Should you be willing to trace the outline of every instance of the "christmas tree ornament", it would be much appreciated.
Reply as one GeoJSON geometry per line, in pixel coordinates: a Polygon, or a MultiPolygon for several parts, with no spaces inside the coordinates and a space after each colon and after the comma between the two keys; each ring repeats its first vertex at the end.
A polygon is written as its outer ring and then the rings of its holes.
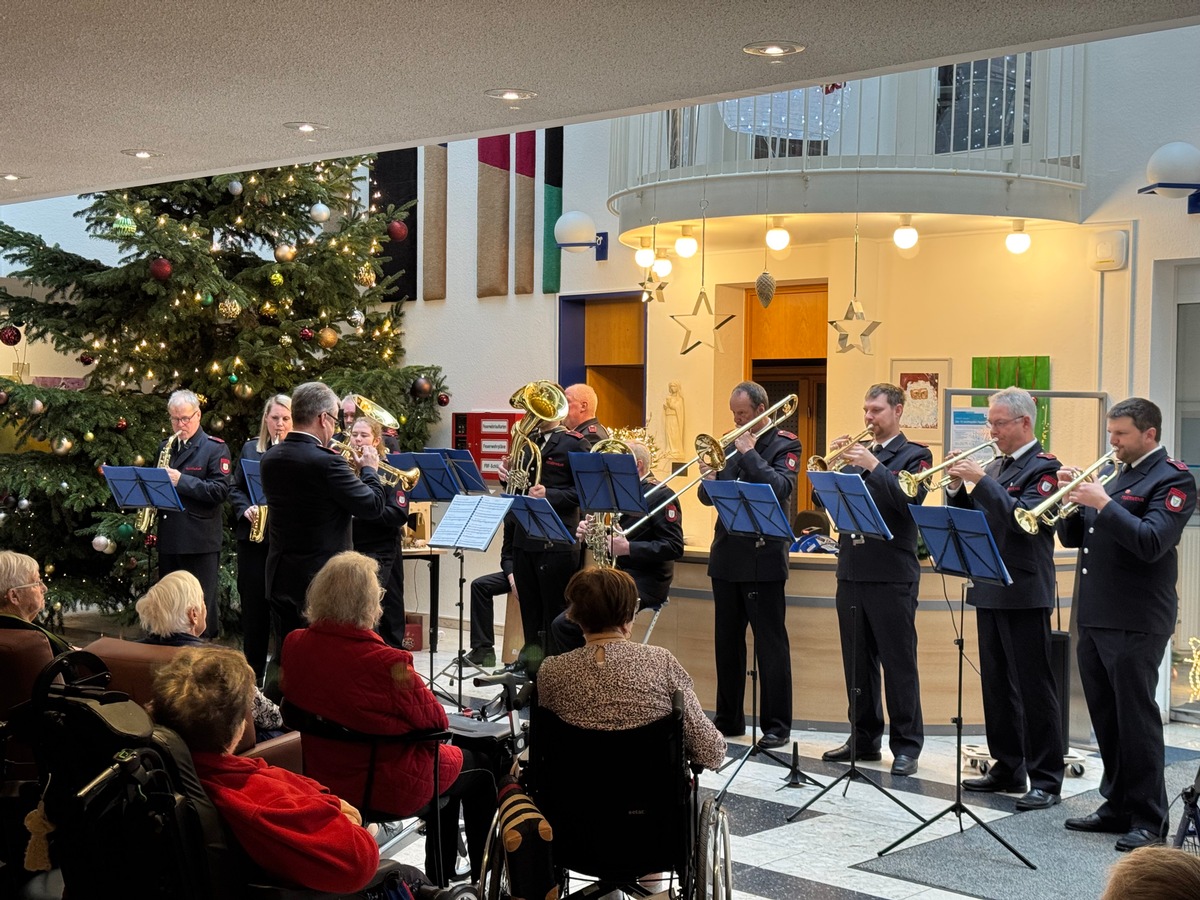
{"type": "Polygon", "coordinates": [[[32,505],[31,501],[27,498],[20,498],[17,503],[17,509],[22,512],[28,511],[32,505]]]}
{"type": "Polygon", "coordinates": [[[437,402],[439,406],[444,407],[448,406],[451,398],[449,394],[441,391],[437,396],[437,402]]]}
{"type": "Polygon", "coordinates": [[[208,307],[212,305],[214,301],[214,296],[210,293],[205,293],[201,301],[201,306],[208,307]]]}
{"type": "Polygon", "coordinates": [[[115,554],[119,548],[118,542],[110,540],[107,546],[104,548],[103,552],[108,555],[115,554]]]}
{"type": "Polygon", "coordinates": [[[90,442],[94,441],[95,437],[94,433],[92,431],[88,431],[84,434],[83,438],[85,442],[90,442]]]}
{"type": "Polygon", "coordinates": [[[61,456],[68,454],[73,447],[73,442],[67,435],[63,435],[56,438],[53,443],[52,448],[54,453],[61,456]]]}
{"type": "Polygon", "coordinates": [[[29,403],[29,410],[31,414],[36,415],[42,414],[46,408],[44,403],[41,399],[35,398],[29,403]]]}
{"type": "Polygon", "coordinates": [[[240,196],[243,192],[243,186],[241,182],[237,180],[234,180],[228,183],[227,188],[228,192],[233,196],[240,196]]]}
{"type": "Polygon", "coordinates": [[[104,552],[111,542],[109,538],[98,533],[92,540],[92,547],[98,552],[104,552]]]}
{"type": "Polygon", "coordinates": [[[280,336],[279,341],[280,346],[285,347],[290,347],[293,342],[293,338],[289,335],[285,334],[280,336]]]}
{"type": "Polygon", "coordinates": [[[763,308],[767,308],[773,299],[776,288],[776,279],[768,271],[764,271],[755,281],[755,288],[756,294],[763,308]]]}
{"type": "Polygon", "coordinates": [[[83,366],[89,366],[95,363],[95,357],[87,353],[81,353],[78,360],[83,366]]]}
{"type": "Polygon", "coordinates": [[[237,397],[241,399],[248,399],[253,396],[254,390],[252,386],[244,382],[240,382],[234,386],[234,392],[237,397]]]}
{"type": "Polygon", "coordinates": [[[149,534],[145,536],[143,543],[147,549],[154,548],[157,543],[157,535],[149,534]]]}
{"type": "Polygon", "coordinates": [[[13,494],[6,494],[3,499],[3,504],[6,508],[13,509],[16,507],[17,499],[13,494]]]}
{"type": "Polygon", "coordinates": [[[416,378],[410,387],[410,395],[415,399],[428,399],[432,393],[433,387],[432,382],[426,377],[422,375],[416,378]]]}
{"type": "Polygon", "coordinates": [[[0,524],[2,524],[6,521],[8,517],[8,513],[0,509],[0,524]]]}
{"type": "Polygon", "coordinates": [[[123,541],[128,541],[133,538],[135,531],[134,526],[127,522],[125,522],[118,526],[116,533],[118,538],[123,541]]]}
{"type": "Polygon", "coordinates": [[[376,283],[376,275],[373,266],[369,263],[364,263],[357,271],[354,279],[356,284],[363,287],[368,288],[374,287],[376,283]]]}
{"type": "Polygon", "coordinates": [[[359,309],[353,309],[347,317],[347,322],[352,326],[357,328],[362,326],[365,322],[365,315],[363,311],[359,309]]]}
{"type": "Polygon", "coordinates": [[[8,402],[9,396],[7,392],[0,390],[0,406],[4,405],[8,402]]]}
{"type": "Polygon", "coordinates": [[[317,202],[310,207],[309,212],[309,216],[312,221],[318,223],[325,223],[329,219],[331,214],[330,209],[325,203],[317,202]]]}
{"type": "Polygon", "coordinates": [[[297,254],[297,250],[295,246],[287,243],[278,244],[274,249],[274,256],[277,261],[281,263],[287,263],[293,261],[297,254]]]}
{"type": "Polygon", "coordinates": [[[403,414],[398,417],[399,422],[402,426],[407,424],[408,420],[406,415],[403,414]]]}
{"type": "Polygon", "coordinates": [[[138,562],[136,558],[132,556],[127,556],[124,562],[125,568],[130,571],[131,571],[137,568],[138,562]]]}
{"type": "Polygon", "coordinates": [[[304,327],[300,330],[299,335],[302,340],[307,342],[313,339],[315,333],[310,327],[304,327]]]}
{"type": "Polygon", "coordinates": [[[173,269],[172,263],[167,259],[163,257],[158,257],[151,261],[149,268],[150,275],[156,280],[160,282],[166,282],[171,276],[173,269]]]}
{"type": "Polygon", "coordinates": [[[133,461],[133,465],[138,467],[145,466],[146,460],[144,456],[139,454],[134,457],[133,461]]]}
{"type": "Polygon", "coordinates": [[[56,569],[55,565],[52,563],[47,563],[43,568],[44,574],[49,575],[53,575],[56,569]]]}
{"type": "Polygon", "coordinates": [[[239,377],[236,373],[232,373],[228,376],[228,380],[231,385],[236,385],[239,381],[239,377]]]}
{"type": "Polygon", "coordinates": [[[128,425],[127,421],[124,417],[120,417],[116,420],[115,427],[118,432],[123,432],[127,429],[128,425]]]}
{"type": "Polygon", "coordinates": [[[339,335],[337,331],[330,327],[326,326],[317,332],[317,343],[324,349],[331,349],[338,343],[339,335]]]}
{"type": "Polygon", "coordinates": [[[134,220],[128,216],[118,215],[114,220],[110,231],[115,235],[120,236],[127,236],[136,233],[136,226],[134,220]]]}
{"type": "Polygon", "coordinates": [[[388,223],[387,228],[388,235],[391,240],[397,242],[402,242],[408,237],[408,227],[404,221],[397,220],[388,223]]]}
{"type": "Polygon", "coordinates": [[[239,302],[232,298],[225,298],[218,304],[218,311],[221,316],[228,319],[235,319],[242,313],[242,308],[239,302]]]}
{"type": "Polygon", "coordinates": [[[278,313],[278,309],[272,301],[268,300],[262,303],[259,310],[259,314],[266,316],[274,316],[278,313]]]}
{"type": "Polygon", "coordinates": [[[15,346],[21,341],[21,332],[16,326],[9,324],[0,328],[0,343],[9,346],[15,346]]]}
{"type": "Polygon", "coordinates": [[[224,419],[216,418],[208,425],[208,430],[215,432],[221,432],[225,427],[224,419]]]}
{"type": "Polygon", "coordinates": [[[270,274],[269,279],[270,284],[274,287],[281,287],[284,283],[284,276],[278,272],[274,272],[270,274]]]}
{"type": "Polygon", "coordinates": [[[61,481],[59,487],[64,491],[69,490],[69,484],[65,481],[61,481]]]}

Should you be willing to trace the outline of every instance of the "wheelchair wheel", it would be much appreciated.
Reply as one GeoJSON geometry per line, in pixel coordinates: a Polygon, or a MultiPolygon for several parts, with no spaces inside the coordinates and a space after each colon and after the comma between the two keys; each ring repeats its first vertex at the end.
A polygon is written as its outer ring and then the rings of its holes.
{"type": "Polygon", "coordinates": [[[732,900],[732,878],[728,821],[724,810],[716,806],[711,797],[702,803],[696,838],[696,850],[693,860],[694,871],[692,900],[732,900]]]}
{"type": "Polygon", "coordinates": [[[481,862],[481,870],[478,894],[479,900],[506,900],[511,896],[505,852],[501,838],[499,813],[497,813],[487,837],[481,862]]]}

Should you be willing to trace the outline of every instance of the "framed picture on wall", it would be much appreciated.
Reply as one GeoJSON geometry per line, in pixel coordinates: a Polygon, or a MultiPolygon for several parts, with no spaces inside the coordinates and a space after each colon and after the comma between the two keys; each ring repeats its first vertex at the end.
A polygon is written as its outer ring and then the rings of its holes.
{"type": "Polygon", "coordinates": [[[891,362],[891,381],[905,391],[906,397],[901,426],[907,437],[925,443],[940,445],[942,432],[942,392],[951,386],[951,360],[947,358],[893,358],[891,362]]]}

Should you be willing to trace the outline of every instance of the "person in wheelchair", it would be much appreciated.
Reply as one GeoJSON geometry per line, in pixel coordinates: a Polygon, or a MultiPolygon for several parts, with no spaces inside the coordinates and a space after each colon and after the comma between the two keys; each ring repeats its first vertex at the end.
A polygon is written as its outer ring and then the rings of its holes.
{"type": "Polygon", "coordinates": [[[12,551],[0,551],[0,629],[13,629],[39,632],[45,637],[54,655],[73,649],[67,641],[37,624],[33,621],[44,608],[47,588],[40,575],[40,566],[34,558],[12,551]]]}
{"type": "Polygon", "coordinates": [[[624,730],[644,725],[671,714],[673,692],[682,690],[685,700],[683,726],[686,754],[693,763],[715,770],[723,761],[727,742],[705,714],[694,691],[692,679],[668,649],[629,641],[639,601],[636,584],[630,574],[615,568],[591,568],[576,572],[566,587],[567,616],[581,628],[586,642],[583,647],[545,660],[536,677],[538,703],[572,726],[601,730],[624,730]]]}
{"type": "MultiPolygon", "coordinates": [[[[146,635],[138,643],[177,647],[205,645],[207,641],[202,637],[207,625],[207,608],[200,583],[192,573],[177,569],[160,579],[135,605],[140,625],[146,635]]],[[[284,732],[282,716],[278,706],[265,696],[256,685],[254,689],[253,714],[257,742],[263,742],[284,732]]]]}
{"type": "MultiPolygon", "coordinates": [[[[305,613],[311,625],[287,635],[281,681],[285,702],[357,732],[378,735],[399,735],[418,730],[445,730],[449,724],[445,711],[415,670],[411,653],[388,645],[374,630],[382,614],[377,562],[355,551],[345,551],[330,559],[309,586],[305,613]]],[[[486,754],[451,745],[435,746],[432,742],[384,744],[378,748],[307,734],[303,736],[304,771],[342,795],[359,799],[370,789],[370,807],[398,818],[411,816],[432,803],[435,759],[444,803],[440,813],[441,848],[427,838],[425,870],[431,877],[440,870],[443,883],[455,869],[460,803],[463,813],[472,881],[478,881],[484,846],[497,804],[496,777],[486,754]]]]}
{"type": "Polygon", "coordinates": [[[190,749],[202,786],[231,832],[253,862],[283,883],[313,890],[350,894],[363,888],[374,877],[380,859],[376,840],[361,824],[359,812],[312,779],[267,764],[264,760],[234,755],[253,695],[255,675],[242,655],[234,650],[212,646],[185,647],[156,673],[151,708],[155,721],[177,732],[190,749]]]}

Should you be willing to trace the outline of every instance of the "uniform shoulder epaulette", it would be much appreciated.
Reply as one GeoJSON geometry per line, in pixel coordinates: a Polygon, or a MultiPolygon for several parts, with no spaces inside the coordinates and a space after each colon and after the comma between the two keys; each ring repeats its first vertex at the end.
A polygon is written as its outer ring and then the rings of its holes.
{"type": "Polygon", "coordinates": [[[1058,459],[1054,454],[1046,451],[1044,451],[1036,455],[1040,459],[1054,460],[1058,459]]]}
{"type": "Polygon", "coordinates": [[[1189,469],[1188,465],[1184,462],[1180,460],[1176,460],[1168,457],[1167,462],[1181,471],[1188,471],[1189,469]]]}
{"type": "Polygon", "coordinates": [[[222,439],[218,437],[211,435],[207,435],[208,439],[214,442],[221,444],[225,444],[227,442],[222,439]]]}
{"type": "Polygon", "coordinates": [[[337,451],[330,447],[322,445],[317,445],[319,449],[332,454],[336,455],[340,455],[337,451]]]}
{"type": "Polygon", "coordinates": [[[579,439],[584,439],[584,435],[577,431],[570,430],[565,433],[569,436],[579,439]]]}
{"type": "Polygon", "coordinates": [[[779,428],[778,434],[788,439],[793,440],[798,439],[796,434],[780,429],[779,428]]]}
{"type": "Polygon", "coordinates": [[[907,442],[908,444],[927,449],[929,448],[929,444],[910,439],[908,439],[907,442]]]}

